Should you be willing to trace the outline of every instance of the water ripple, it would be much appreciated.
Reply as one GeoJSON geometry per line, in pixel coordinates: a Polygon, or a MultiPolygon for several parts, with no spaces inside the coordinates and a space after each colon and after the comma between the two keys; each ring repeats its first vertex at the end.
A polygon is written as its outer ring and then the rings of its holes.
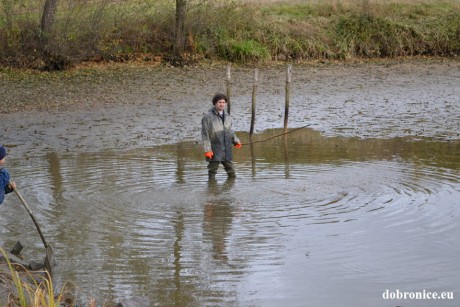
{"type": "MultiPolygon", "coordinates": [[[[71,155],[50,158],[46,161],[32,160],[22,166],[17,176],[24,194],[33,206],[45,234],[53,245],[63,278],[76,278],[79,284],[96,285],[102,291],[121,297],[152,297],[148,288],[157,288],[158,284],[174,285],[174,280],[205,296],[203,301],[224,302],[221,298],[234,292],[248,293],[237,288],[240,282],[249,282],[248,289],[258,298],[261,292],[257,290],[267,287],[268,276],[280,276],[275,289],[284,288],[284,280],[293,280],[315,287],[308,278],[296,274],[303,268],[322,283],[326,274],[332,282],[370,280],[382,284],[394,282],[395,277],[400,284],[429,283],[451,271],[456,253],[460,252],[457,237],[451,235],[460,231],[458,197],[460,190],[459,169],[401,159],[395,155],[387,159],[335,160],[330,158],[314,163],[297,162],[281,163],[262,159],[238,162],[238,177],[235,181],[227,180],[222,168],[215,184],[207,182],[206,169],[202,159],[178,157],[160,149],[153,153],[149,150],[115,155],[109,152],[78,157],[71,155]],[[419,276],[420,267],[435,267],[425,277],[419,276]],[[206,295],[200,289],[209,289],[206,295]]],[[[42,249],[38,240],[30,237],[23,242],[34,249],[42,249]]],[[[3,221],[9,231],[20,234],[9,222],[3,221]]],[[[290,293],[299,287],[292,285],[283,293],[290,293]]],[[[30,234],[35,229],[29,224],[25,231],[30,234]]],[[[165,286],[168,292],[173,286],[165,286]]]]}

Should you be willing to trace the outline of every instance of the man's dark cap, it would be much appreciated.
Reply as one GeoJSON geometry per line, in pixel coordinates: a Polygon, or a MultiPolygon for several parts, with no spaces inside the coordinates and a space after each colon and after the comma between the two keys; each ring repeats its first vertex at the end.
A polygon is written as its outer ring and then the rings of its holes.
{"type": "Polygon", "coordinates": [[[5,159],[6,153],[6,148],[2,145],[0,145],[0,159],[1,161],[4,157],[5,159]]]}

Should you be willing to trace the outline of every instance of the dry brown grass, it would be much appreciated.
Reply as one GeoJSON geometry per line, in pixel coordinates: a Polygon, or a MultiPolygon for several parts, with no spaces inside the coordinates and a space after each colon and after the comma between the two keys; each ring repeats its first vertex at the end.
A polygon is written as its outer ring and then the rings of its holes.
{"type": "MultiPolygon", "coordinates": [[[[354,5],[352,6],[361,5],[364,3],[375,4],[381,4],[398,3],[407,4],[430,3],[438,3],[440,0],[240,0],[241,3],[264,4],[284,4],[282,3],[291,4],[325,4],[338,5],[336,4],[345,5],[354,5]]],[[[442,2],[451,3],[460,3],[455,0],[445,0],[442,2]]]]}
{"type": "MultiPolygon", "coordinates": [[[[238,0],[234,2],[229,0],[208,1],[190,0],[190,9],[187,16],[186,31],[188,39],[185,43],[187,61],[193,63],[201,59],[221,60],[245,62],[283,59],[290,60],[319,59],[339,59],[355,57],[377,57],[419,55],[451,56],[460,54],[459,28],[460,1],[454,0],[238,0]]],[[[9,67],[23,67],[39,69],[69,69],[86,61],[103,62],[107,61],[126,62],[142,59],[146,61],[154,61],[158,58],[169,59],[174,41],[174,31],[170,24],[174,22],[174,3],[166,0],[129,0],[121,2],[117,0],[95,0],[76,7],[59,10],[54,35],[47,45],[47,53],[39,52],[40,39],[35,30],[38,18],[33,6],[26,9],[18,4],[5,12],[5,16],[10,16],[13,27],[2,27],[2,20],[0,15],[0,64],[9,67]]],[[[64,0],[61,5],[68,3],[74,0],[64,0]]]]}

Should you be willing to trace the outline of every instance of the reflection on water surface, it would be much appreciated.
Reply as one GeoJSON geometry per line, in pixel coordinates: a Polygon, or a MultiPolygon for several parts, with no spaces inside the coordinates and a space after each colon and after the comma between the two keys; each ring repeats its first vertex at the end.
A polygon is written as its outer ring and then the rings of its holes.
{"type": "MultiPolygon", "coordinates": [[[[215,183],[207,182],[206,165],[199,146],[193,142],[120,152],[110,150],[94,154],[49,154],[27,160],[9,159],[9,166],[21,191],[32,207],[47,239],[52,245],[58,264],[55,275],[62,281],[69,280],[79,285],[84,295],[124,302],[135,301],[141,306],[157,305],[196,306],[208,305],[255,306],[305,305],[306,300],[313,306],[389,306],[381,297],[385,289],[407,291],[452,291],[460,294],[460,281],[457,260],[460,249],[460,170],[460,142],[436,142],[424,139],[366,139],[326,138],[311,130],[304,129],[283,137],[247,146],[236,152],[238,179],[228,181],[222,168],[215,183]]],[[[19,239],[26,248],[24,255],[42,254],[42,245],[34,227],[15,198],[9,196],[0,216],[2,245],[11,246],[19,239]]],[[[267,138],[281,132],[274,130],[256,136],[254,140],[267,138]]],[[[454,306],[455,301],[443,301],[441,306],[454,306]]],[[[425,301],[416,306],[429,306],[433,302],[425,301]]]]}

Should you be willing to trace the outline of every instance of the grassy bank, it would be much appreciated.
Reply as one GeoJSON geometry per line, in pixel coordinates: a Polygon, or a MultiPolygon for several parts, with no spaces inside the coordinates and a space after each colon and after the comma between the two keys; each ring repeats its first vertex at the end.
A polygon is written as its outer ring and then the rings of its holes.
{"type": "MultiPolygon", "coordinates": [[[[460,54],[460,3],[454,0],[436,1],[423,0],[389,1],[370,0],[318,1],[311,0],[297,1],[204,1],[189,0],[185,29],[187,36],[185,44],[186,57],[193,60],[212,59],[243,63],[279,60],[342,59],[411,56],[456,56],[460,54]]],[[[46,54],[40,51],[40,15],[44,1],[31,0],[18,2],[5,0],[0,17],[0,64],[4,66],[40,68],[47,63],[55,61],[58,67],[65,68],[83,61],[125,61],[135,58],[150,61],[172,54],[174,41],[175,2],[171,0],[152,1],[128,0],[123,2],[112,0],[96,0],[89,2],[66,0],[60,1],[52,34],[49,40],[46,54]]]]}

